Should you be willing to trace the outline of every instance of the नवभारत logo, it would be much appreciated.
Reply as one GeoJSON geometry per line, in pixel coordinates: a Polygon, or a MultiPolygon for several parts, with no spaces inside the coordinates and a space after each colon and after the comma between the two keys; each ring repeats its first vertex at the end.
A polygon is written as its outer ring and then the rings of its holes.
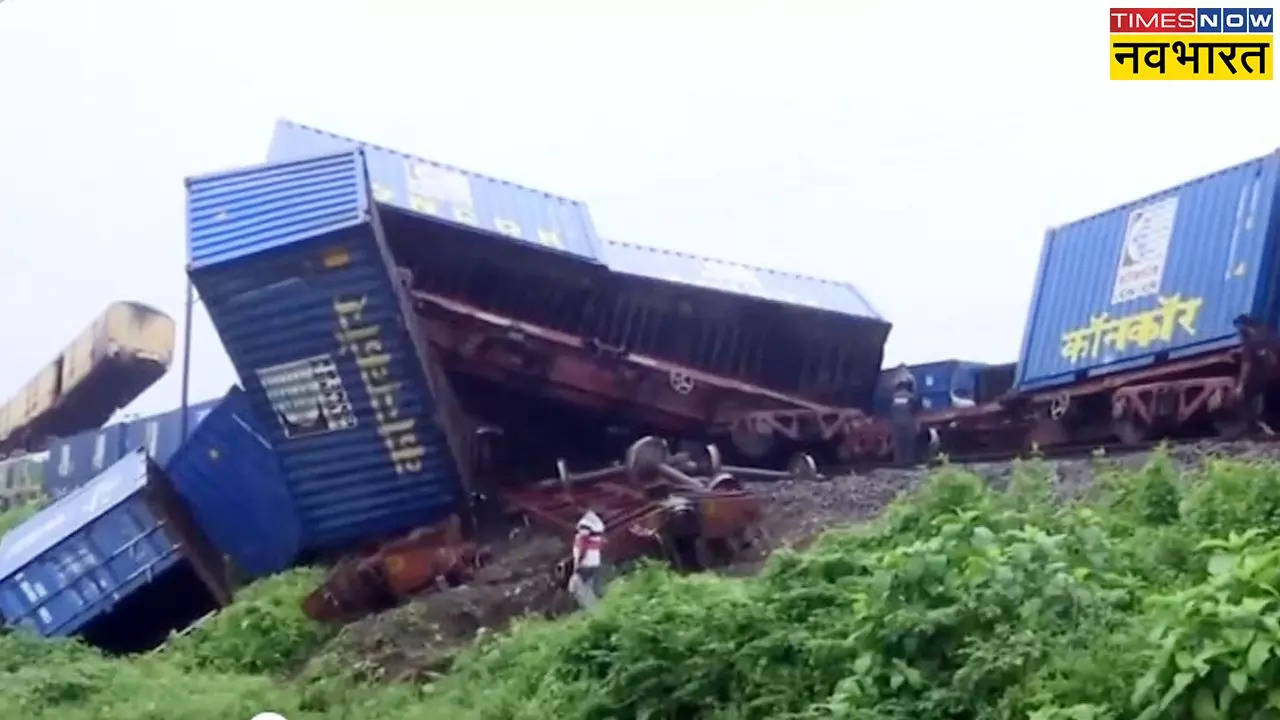
{"type": "Polygon", "coordinates": [[[1273,8],[1110,8],[1110,79],[1115,80],[1268,80],[1273,78],[1273,8]]]}

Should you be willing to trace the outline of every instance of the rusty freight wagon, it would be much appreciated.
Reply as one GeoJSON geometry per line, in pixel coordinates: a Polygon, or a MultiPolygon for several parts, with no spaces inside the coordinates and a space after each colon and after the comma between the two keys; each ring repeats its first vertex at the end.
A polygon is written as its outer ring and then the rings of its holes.
{"type": "Polygon", "coordinates": [[[766,409],[824,412],[834,405],[846,407],[845,417],[866,418],[889,326],[852,286],[690,255],[601,240],[582,203],[281,120],[269,152],[273,160],[359,147],[367,159],[372,193],[395,265],[407,270],[417,324],[455,386],[462,410],[503,437],[508,460],[545,467],[560,452],[599,450],[583,463],[615,456],[634,438],[649,431],[675,438],[706,440],[710,431],[727,431],[743,413],[766,409]],[[574,448],[553,447],[563,437],[574,437],[574,448]],[[611,428],[619,442],[602,437],[588,440],[611,428]]]}

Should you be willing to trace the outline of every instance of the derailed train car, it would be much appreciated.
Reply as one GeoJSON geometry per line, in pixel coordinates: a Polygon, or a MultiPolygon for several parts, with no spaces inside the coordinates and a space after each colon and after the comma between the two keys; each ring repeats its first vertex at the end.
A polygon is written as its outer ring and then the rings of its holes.
{"type": "Polygon", "coordinates": [[[66,436],[101,426],[114,412],[134,399],[163,375],[171,364],[174,341],[174,324],[171,318],[156,309],[135,302],[117,302],[112,304],[68,345],[53,361],[46,365],[0,409],[0,453],[22,450],[41,450],[49,438],[66,436]]]}
{"type": "MultiPolygon", "coordinates": [[[[1261,428],[1275,429],[1280,413],[1280,157],[1280,150],[1221,170],[1047,231],[1011,390],[999,398],[970,407],[927,412],[920,416],[922,430],[939,450],[952,453],[978,449],[1013,451],[1115,441],[1132,444],[1164,437],[1240,437],[1261,428]]],[[[847,458],[883,458],[892,453],[885,421],[834,436],[847,458]]],[[[1008,379],[1006,370],[998,367],[988,378],[997,383],[1008,379]]]]}
{"type": "MultiPolygon", "coordinates": [[[[272,141],[271,157],[276,160],[335,149],[362,148],[367,159],[372,190],[394,262],[409,272],[415,311],[425,336],[457,388],[459,400],[469,414],[499,427],[524,426],[526,438],[507,437],[508,443],[543,451],[556,435],[573,435],[581,448],[593,428],[618,426],[629,439],[647,432],[704,440],[707,427],[725,432],[745,412],[762,409],[821,411],[842,405],[844,418],[865,420],[889,326],[852,286],[727,262],[599,239],[585,207],[580,203],[281,120],[272,141]],[[555,431],[529,439],[534,424],[555,431]]],[[[613,457],[620,449],[612,446],[601,453],[613,457]]]]}
{"type": "Polygon", "coordinates": [[[339,548],[434,521],[452,512],[462,496],[462,484],[451,441],[466,437],[440,399],[448,393],[430,367],[416,324],[406,322],[406,300],[393,269],[371,197],[363,154],[352,151],[213,174],[187,180],[189,272],[256,413],[264,421],[300,518],[302,545],[310,553],[339,548]]]}
{"type": "Polygon", "coordinates": [[[119,460],[90,483],[54,503],[5,536],[0,545],[0,612],[8,625],[27,628],[43,636],[85,635],[91,642],[111,649],[132,650],[153,646],[171,630],[181,628],[199,616],[231,600],[226,571],[220,556],[197,528],[166,477],[140,450],[119,460]],[[152,592],[138,592],[144,586],[152,586],[152,592]]]}
{"type": "Polygon", "coordinates": [[[560,456],[579,464],[618,456],[642,431],[704,439],[708,427],[725,428],[744,411],[765,408],[824,410],[836,403],[868,408],[888,326],[852,288],[689,256],[666,258],[661,253],[600,241],[581,203],[282,121],[273,139],[270,164],[189,180],[190,274],[256,410],[271,421],[271,439],[302,515],[304,546],[313,552],[388,535],[434,521],[475,494],[486,495],[499,483],[542,477],[560,456]]]}
{"type": "Polygon", "coordinates": [[[164,470],[140,446],[125,454],[86,484],[71,491],[4,536],[0,544],[0,615],[5,623],[47,637],[77,635],[111,652],[149,649],[205,613],[229,602],[235,579],[249,579],[288,568],[299,553],[299,524],[276,458],[243,391],[234,387],[185,441],[164,470]]]}

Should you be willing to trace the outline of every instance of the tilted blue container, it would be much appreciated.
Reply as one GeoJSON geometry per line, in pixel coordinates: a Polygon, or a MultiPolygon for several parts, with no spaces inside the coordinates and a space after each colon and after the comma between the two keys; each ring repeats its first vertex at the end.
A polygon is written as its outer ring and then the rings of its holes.
{"type": "Polygon", "coordinates": [[[1037,390],[1233,346],[1240,342],[1233,321],[1242,314],[1276,327],[1278,290],[1277,245],[1280,228],[1280,154],[1274,152],[1047,232],[1019,358],[1016,386],[1021,391],[1037,390]]]}
{"type": "Polygon", "coordinates": [[[427,357],[415,323],[406,323],[407,305],[393,269],[369,194],[364,153],[357,150],[236,170],[188,180],[189,271],[253,407],[267,428],[300,519],[303,550],[319,550],[383,536],[435,521],[453,511],[461,496],[460,479],[445,431],[437,423],[438,406],[427,372],[427,357]]]}
{"type": "MultiPolygon", "coordinates": [[[[44,489],[52,497],[58,497],[84,484],[129,452],[139,448],[144,448],[154,461],[163,468],[182,442],[182,412],[180,408],[168,412],[118,423],[51,442],[44,469],[44,489]]],[[[215,400],[189,405],[187,433],[191,433],[219,401],[215,400]]]]}
{"type": "MultiPolygon", "coordinates": [[[[131,421],[126,424],[124,445],[127,450],[143,447],[158,464],[164,468],[183,442],[182,409],[178,408],[165,413],[131,421]]],[[[189,405],[187,409],[187,433],[189,437],[219,403],[218,399],[189,405]]]]}
{"type": "Polygon", "coordinates": [[[536,247],[593,261],[599,257],[599,242],[587,209],[582,203],[392,150],[280,119],[276,126],[268,157],[272,163],[344,150],[363,149],[373,194],[376,203],[469,229],[476,229],[536,247]]]}
{"type": "Polygon", "coordinates": [[[177,492],[186,502],[198,525],[217,549],[230,557],[247,577],[257,577],[286,569],[292,564],[300,549],[301,528],[274,451],[266,437],[267,432],[252,411],[246,393],[234,387],[209,414],[171,458],[166,470],[177,492]]]}
{"type": "Polygon", "coordinates": [[[83,485],[120,459],[128,449],[125,440],[126,426],[123,422],[89,431],[54,441],[50,445],[44,473],[45,490],[52,497],[60,497],[75,488],[83,485]]]}
{"type": "Polygon", "coordinates": [[[230,598],[225,566],[174,492],[163,472],[140,450],[126,455],[85,485],[71,492],[4,536],[0,544],[0,612],[8,625],[28,628],[46,637],[84,633],[89,641],[114,649],[139,649],[162,641],[168,631],[180,628],[230,598]]]}
{"type": "Polygon", "coordinates": [[[603,244],[605,261],[610,271],[731,293],[785,304],[824,310],[839,314],[879,321],[881,317],[856,287],[848,283],[789,273],[686,253],[609,240],[603,244]]]}

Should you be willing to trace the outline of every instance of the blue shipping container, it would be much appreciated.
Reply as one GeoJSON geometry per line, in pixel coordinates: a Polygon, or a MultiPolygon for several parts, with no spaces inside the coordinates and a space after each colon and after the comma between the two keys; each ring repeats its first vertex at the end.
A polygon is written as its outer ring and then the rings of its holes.
{"type": "Polygon", "coordinates": [[[461,496],[459,475],[444,431],[436,423],[437,403],[425,369],[425,346],[409,316],[402,288],[398,285],[369,193],[363,152],[355,151],[231,171],[188,180],[189,271],[253,407],[267,426],[300,517],[304,549],[328,548],[385,535],[435,521],[453,511],[461,496]]]}
{"type": "Polygon", "coordinates": [[[166,469],[177,491],[183,498],[199,526],[217,549],[229,556],[247,576],[256,577],[283,570],[292,564],[299,551],[301,528],[274,452],[266,437],[267,433],[251,410],[247,395],[238,388],[233,388],[172,457],[166,469]]]}
{"type": "Polygon", "coordinates": [[[606,266],[616,272],[754,297],[781,303],[821,309],[850,316],[879,320],[881,316],[855,287],[847,283],[782,272],[684,253],[606,240],[604,245],[606,266]]]}
{"type": "Polygon", "coordinates": [[[46,637],[84,633],[90,641],[115,649],[143,647],[162,641],[167,631],[183,626],[211,609],[230,600],[225,571],[215,551],[195,526],[163,474],[140,450],[126,455],[86,485],[70,493],[5,535],[0,544],[0,612],[8,625],[28,628],[46,637]]]}
{"type": "MultiPolygon", "coordinates": [[[[974,406],[977,389],[977,371],[984,368],[985,364],[955,360],[947,360],[908,366],[908,370],[914,379],[922,410],[939,410],[974,406]]],[[[883,415],[888,413],[892,405],[893,381],[897,372],[897,367],[882,371],[877,387],[874,407],[877,413],[883,415]]]]}
{"type": "MultiPolygon", "coordinates": [[[[181,408],[167,412],[135,420],[121,422],[98,429],[84,432],[51,443],[44,469],[44,489],[52,497],[58,497],[84,484],[130,451],[143,447],[156,463],[163,467],[182,442],[181,408]]],[[[214,400],[188,405],[188,436],[219,401],[214,400]]]]}
{"type": "Polygon", "coordinates": [[[1018,364],[1018,389],[1030,391],[1150,364],[1164,357],[1179,358],[1231,346],[1239,341],[1233,321],[1243,314],[1273,326],[1277,323],[1277,246],[1280,154],[1272,153],[1047,232],[1018,364]]]}
{"type": "MultiPolygon", "coordinates": [[[[182,409],[178,408],[165,413],[128,422],[125,432],[125,449],[130,450],[140,447],[144,448],[153,459],[163,467],[167,467],[167,463],[183,442],[182,431],[182,409]]],[[[187,436],[191,435],[207,415],[220,403],[217,399],[189,405],[187,409],[187,436]]]]}
{"type": "Polygon", "coordinates": [[[75,488],[83,485],[120,459],[126,453],[125,424],[118,423],[98,429],[77,434],[51,443],[45,469],[45,490],[52,497],[60,497],[75,488]]]}
{"type": "Polygon", "coordinates": [[[358,148],[364,150],[373,197],[378,203],[462,227],[475,228],[538,247],[594,261],[598,258],[599,243],[587,209],[582,203],[323,131],[281,119],[277,124],[268,155],[270,161],[275,162],[358,148]]]}

